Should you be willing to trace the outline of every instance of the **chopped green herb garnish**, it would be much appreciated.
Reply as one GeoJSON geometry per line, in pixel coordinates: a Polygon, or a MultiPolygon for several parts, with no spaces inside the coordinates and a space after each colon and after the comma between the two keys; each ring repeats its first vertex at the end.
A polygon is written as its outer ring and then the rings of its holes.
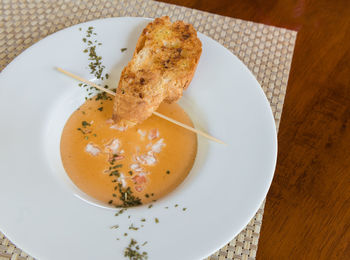
{"type": "Polygon", "coordinates": [[[185,211],[188,209],[186,208],[181,209],[184,211],[185,211]]]}
{"type": "Polygon", "coordinates": [[[155,223],[159,223],[159,219],[157,218],[155,218],[155,223]]]}
{"type": "Polygon", "coordinates": [[[85,127],[92,125],[86,121],[82,121],[82,126],[85,127]]]}
{"type": "Polygon", "coordinates": [[[118,170],[114,170],[116,171],[113,171],[109,174],[111,175],[109,176],[114,175],[118,177],[120,177],[120,174],[118,170]]]}
{"type": "Polygon", "coordinates": [[[110,227],[111,229],[115,229],[119,228],[119,225],[115,225],[110,227]]]}
{"type": "Polygon", "coordinates": [[[144,260],[148,259],[148,255],[147,252],[142,252],[141,254],[138,250],[140,249],[137,243],[134,239],[131,239],[131,242],[130,242],[128,247],[124,250],[124,256],[128,258],[130,259],[128,260],[144,260]]]}
{"type": "Polygon", "coordinates": [[[174,207],[178,207],[178,203],[177,205],[176,203],[174,207]]]}
{"type": "Polygon", "coordinates": [[[129,230],[134,230],[136,231],[140,228],[135,227],[132,223],[130,227],[129,225],[129,230]]]}
{"type": "Polygon", "coordinates": [[[113,99],[109,96],[108,96],[106,92],[101,92],[103,93],[99,93],[97,94],[95,99],[96,101],[101,100],[111,100],[113,99]]]}
{"type": "Polygon", "coordinates": [[[110,204],[114,203],[113,202],[113,200],[111,200],[107,203],[110,204]]]}
{"type": "Polygon", "coordinates": [[[170,171],[168,170],[167,169],[166,174],[170,174],[170,171]]]}
{"type": "MultiPolygon", "coordinates": [[[[87,53],[89,62],[88,67],[90,69],[90,73],[96,77],[97,79],[101,79],[102,80],[109,77],[109,74],[108,76],[104,75],[104,71],[105,67],[102,63],[102,57],[97,54],[97,46],[103,45],[99,41],[92,36],[98,35],[93,31],[94,27],[89,27],[86,31],[86,35],[87,36],[82,39],[85,44],[86,42],[86,46],[83,50],[84,53],[87,53]]],[[[112,100],[111,98],[104,94],[99,98],[103,97],[105,99],[112,100]]],[[[97,90],[96,88],[92,87],[89,88],[97,90]]],[[[88,86],[85,84],[81,85],[84,86],[88,86]]]]}
{"type": "Polygon", "coordinates": [[[153,206],[151,203],[148,207],[148,208],[152,208],[153,206]]]}
{"type": "Polygon", "coordinates": [[[147,219],[143,218],[142,217],[141,222],[145,222],[146,220],[147,219]]]}
{"type": "Polygon", "coordinates": [[[84,135],[85,133],[81,128],[77,128],[77,130],[83,133],[84,135]]]}
{"type": "Polygon", "coordinates": [[[127,49],[128,48],[121,48],[121,52],[125,52],[127,49]]]}
{"type": "Polygon", "coordinates": [[[116,214],[115,212],[115,216],[118,216],[122,214],[127,210],[123,208],[124,209],[120,209],[116,214]]]}
{"type": "Polygon", "coordinates": [[[131,187],[123,188],[123,187],[121,183],[118,183],[118,185],[119,197],[123,204],[121,205],[124,207],[128,207],[137,206],[142,204],[141,199],[133,195],[133,193],[130,188],[131,187]]]}
{"type": "Polygon", "coordinates": [[[98,110],[102,112],[103,111],[103,107],[99,107],[98,110]]]}

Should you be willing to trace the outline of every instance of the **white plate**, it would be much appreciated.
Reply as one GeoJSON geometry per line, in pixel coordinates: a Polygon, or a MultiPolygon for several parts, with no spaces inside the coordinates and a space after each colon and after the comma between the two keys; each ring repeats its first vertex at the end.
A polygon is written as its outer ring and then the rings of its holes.
{"type": "Polygon", "coordinates": [[[94,81],[87,68],[87,54],[82,52],[84,31],[88,26],[93,26],[103,44],[99,50],[107,69],[111,71],[116,81],[121,71],[131,57],[138,37],[149,20],[142,18],[113,18],[94,21],[64,29],[42,40],[26,50],[1,72],[0,79],[0,117],[1,121],[0,136],[0,230],[22,249],[40,259],[122,259],[123,250],[132,236],[141,243],[147,239],[148,243],[143,249],[149,253],[149,259],[185,260],[202,259],[223,246],[242,230],[258,209],[266,195],[274,173],[277,146],[275,126],[269,103],[255,78],[237,57],[215,41],[202,34],[198,34],[203,44],[203,52],[194,78],[180,103],[191,116],[197,127],[228,143],[224,146],[199,137],[199,149],[194,167],[187,179],[170,195],[154,204],[151,210],[144,206],[129,210],[121,216],[115,217],[111,209],[102,208],[85,202],[79,197],[84,197],[74,186],[67,177],[60,161],[59,148],[60,135],[66,119],[84,100],[85,90],[77,87],[77,82],[56,71],[54,67],[59,66],[94,81]],[[136,222],[143,217],[148,220],[140,231],[128,231],[129,223],[136,222]],[[117,224],[122,227],[118,230],[112,230],[108,227],[117,224]],[[122,235],[125,231],[130,234],[126,239],[122,235]],[[129,47],[125,53],[119,50],[124,47],[129,47]],[[160,223],[154,223],[154,217],[159,218],[160,223]],[[181,211],[184,206],[188,211],[181,211]],[[178,209],[173,206],[179,204],[178,209]]]}

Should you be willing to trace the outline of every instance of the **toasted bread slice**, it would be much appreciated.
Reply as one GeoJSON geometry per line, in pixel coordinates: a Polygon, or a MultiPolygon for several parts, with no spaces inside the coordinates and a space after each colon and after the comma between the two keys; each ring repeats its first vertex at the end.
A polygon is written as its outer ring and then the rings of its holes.
{"type": "Polygon", "coordinates": [[[153,22],[149,23],[143,31],[139,39],[132,59],[122,72],[116,94],[114,105],[113,118],[118,124],[131,126],[140,123],[149,117],[158,107],[164,101],[170,103],[178,100],[182,95],[183,90],[187,88],[192,79],[202,51],[202,45],[193,26],[180,21],[172,23],[169,17],[165,16],[160,18],[156,18],[153,22]]]}

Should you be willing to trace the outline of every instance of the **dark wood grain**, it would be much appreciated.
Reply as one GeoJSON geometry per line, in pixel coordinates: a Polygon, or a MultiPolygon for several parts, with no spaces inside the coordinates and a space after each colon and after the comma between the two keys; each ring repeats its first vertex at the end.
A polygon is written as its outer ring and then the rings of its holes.
{"type": "Polygon", "coordinates": [[[257,259],[350,259],[350,2],[346,0],[342,1],[316,0],[286,0],[274,1],[220,0],[216,1],[194,0],[167,0],[163,1],[232,17],[298,30],[298,34],[279,133],[279,149],[277,166],[273,183],[268,194],[259,245],[257,259]]]}

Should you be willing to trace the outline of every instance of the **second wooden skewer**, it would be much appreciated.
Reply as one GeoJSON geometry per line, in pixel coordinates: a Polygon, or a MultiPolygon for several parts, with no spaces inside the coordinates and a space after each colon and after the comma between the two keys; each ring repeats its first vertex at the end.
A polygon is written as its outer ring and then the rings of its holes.
{"type": "MultiPolygon", "coordinates": [[[[172,123],[173,123],[188,130],[194,132],[211,140],[221,144],[225,144],[224,142],[202,131],[189,126],[166,116],[155,111],[154,110],[153,114],[172,123]]],[[[117,95],[112,91],[108,89],[102,87],[94,83],[74,74],[63,69],[58,67],[57,70],[68,76],[69,76],[79,81],[80,81],[107,93],[114,96],[117,95]]]]}

